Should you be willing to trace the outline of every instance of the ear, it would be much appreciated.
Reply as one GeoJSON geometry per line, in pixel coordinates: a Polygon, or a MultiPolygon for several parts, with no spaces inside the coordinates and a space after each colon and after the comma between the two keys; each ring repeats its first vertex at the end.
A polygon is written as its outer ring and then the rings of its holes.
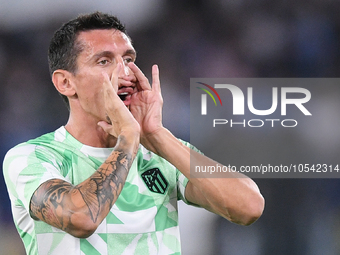
{"type": "Polygon", "coordinates": [[[52,77],[52,81],[55,87],[59,93],[68,97],[72,97],[76,93],[70,81],[70,77],[73,75],[71,73],[65,70],[59,69],[55,71],[54,70],[52,77]]]}

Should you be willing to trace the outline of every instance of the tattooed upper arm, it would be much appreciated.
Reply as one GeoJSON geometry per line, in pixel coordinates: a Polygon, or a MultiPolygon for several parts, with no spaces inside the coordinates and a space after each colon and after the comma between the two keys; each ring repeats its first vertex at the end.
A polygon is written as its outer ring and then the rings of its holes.
{"type": "Polygon", "coordinates": [[[38,187],[38,188],[34,193],[31,199],[30,208],[30,212],[31,216],[35,219],[39,219],[51,225],[61,229],[65,228],[67,224],[65,221],[64,212],[64,206],[66,202],[66,198],[65,195],[69,193],[72,187],[70,183],[60,179],[53,179],[48,181],[47,181],[38,187]]]}
{"type": "Polygon", "coordinates": [[[112,152],[106,161],[87,179],[81,183],[75,186],[61,179],[53,179],[45,182],[35,191],[31,199],[30,206],[30,213],[32,218],[41,220],[49,224],[73,235],[79,237],[86,237],[93,233],[101,222],[107,215],[114,202],[115,202],[124,186],[128,172],[133,160],[130,154],[126,153],[122,150],[117,150],[112,152]]]}
{"type": "MultiPolygon", "coordinates": [[[[31,199],[30,206],[30,213],[33,219],[38,219],[43,221],[50,225],[60,229],[68,233],[77,237],[84,238],[92,234],[98,226],[98,224],[92,220],[92,216],[88,209],[92,207],[99,209],[95,201],[87,204],[85,200],[91,200],[87,197],[93,197],[93,194],[87,193],[84,200],[84,194],[81,194],[81,187],[75,186],[61,179],[52,179],[42,184],[34,193],[31,199]]],[[[97,191],[93,190],[91,191],[95,193],[97,191]]],[[[83,187],[87,187],[90,185],[86,185],[83,187]]]]}

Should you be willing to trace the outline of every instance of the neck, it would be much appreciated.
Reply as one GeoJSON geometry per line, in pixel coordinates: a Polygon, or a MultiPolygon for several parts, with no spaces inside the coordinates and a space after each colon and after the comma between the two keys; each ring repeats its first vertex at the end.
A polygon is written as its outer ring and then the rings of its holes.
{"type": "Polygon", "coordinates": [[[80,121],[75,119],[70,114],[70,118],[64,128],[75,138],[80,142],[86,145],[94,147],[105,148],[110,148],[116,145],[117,138],[114,137],[105,132],[101,127],[97,125],[98,121],[94,120],[86,120],[86,118],[80,121]]]}

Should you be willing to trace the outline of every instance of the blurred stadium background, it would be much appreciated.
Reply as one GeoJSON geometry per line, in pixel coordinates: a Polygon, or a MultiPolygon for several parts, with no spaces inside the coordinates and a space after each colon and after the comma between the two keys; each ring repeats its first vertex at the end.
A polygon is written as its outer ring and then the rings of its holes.
{"type": "MultiPolygon", "coordinates": [[[[0,0],[0,147],[1,163],[7,150],[18,143],[51,131],[66,123],[68,113],[50,80],[47,62],[47,47],[53,32],[64,22],[80,14],[97,10],[117,15],[126,25],[138,54],[137,63],[147,76],[151,77],[151,64],[159,63],[164,101],[164,125],[180,138],[189,141],[189,86],[191,77],[338,77],[340,70],[339,36],[340,32],[340,0],[296,0],[292,1],[260,0],[256,1],[246,0],[191,0],[187,1],[173,0],[121,0],[111,1],[71,0],[45,1],[41,0],[11,1],[0,0]]],[[[266,199],[266,209],[259,221],[248,227],[240,227],[201,209],[189,207],[179,203],[183,255],[227,254],[232,255],[331,255],[340,254],[339,240],[340,234],[340,181],[335,179],[255,179],[266,199]]],[[[8,255],[24,254],[23,245],[14,227],[10,209],[10,205],[2,175],[0,175],[0,253],[8,255]]],[[[332,149],[340,151],[340,138],[330,135],[318,139],[327,139],[332,149]]],[[[326,91],[326,96],[339,100],[332,91],[326,91]]],[[[338,110],[329,105],[329,110],[336,114],[338,110]]]]}

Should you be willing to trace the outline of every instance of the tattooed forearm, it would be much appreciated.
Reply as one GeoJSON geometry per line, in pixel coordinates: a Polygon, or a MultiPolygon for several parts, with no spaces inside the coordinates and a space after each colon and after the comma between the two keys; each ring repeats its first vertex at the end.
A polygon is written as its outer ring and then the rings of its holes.
{"type": "Polygon", "coordinates": [[[83,182],[75,186],[69,183],[59,179],[55,179],[45,182],[36,190],[31,199],[30,210],[32,217],[38,219],[42,220],[51,225],[70,233],[80,225],[79,219],[84,219],[86,223],[99,225],[101,221],[105,218],[110,209],[117,199],[125,183],[125,181],[135,155],[135,153],[128,153],[125,151],[134,151],[116,148],[95,173],[83,182]]]}
{"type": "Polygon", "coordinates": [[[91,218],[96,223],[100,210],[101,206],[106,205],[111,208],[113,204],[117,198],[124,185],[127,174],[132,162],[131,156],[127,155],[120,151],[115,151],[113,154],[113,159],[109,160],[106,160],[104,164],[91,176],[87,183],[80,185],[76,187],[79,191],[82,196],[84,201],[88,207],[91,218]]]}

